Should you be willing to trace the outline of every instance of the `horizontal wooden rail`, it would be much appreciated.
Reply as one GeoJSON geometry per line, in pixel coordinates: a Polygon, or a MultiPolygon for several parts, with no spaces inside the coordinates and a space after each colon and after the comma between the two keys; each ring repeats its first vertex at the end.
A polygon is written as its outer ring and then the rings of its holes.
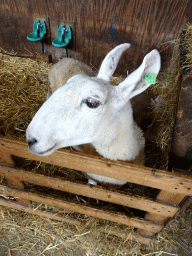
{"type": "Polygon", "coordinates": [[[2,174],[6,177],[11,177],[16,178],[22,181],[33,183],[37,185],[48,187],[54,189],[84,196],[104,201],[110,202],[116,204],[123,205],[128,207],[163,215],[168,217],[172,217],[179,210],[179,206],[175,204],[169,204],[161,202],[162,203],[147,198],[136,195],[123,194],[123,193],[111,191],[98,186],[93,186],[76,183],[66,180],[59,178],[50,177],[43,175],[26,171],[10,165],[2,163],[0,163],[0,174],[2,174]]]}
{"type": "MultiPolygon", "coordinates": [[[[14,162],[12,157],[9,153],[2,151],[0,151],[0,162],[8,163],[9,164],[14,165],[14,162]]],[[[7,176],[6,179],[8,183],[13,185],[24,189],[25,186],[24,185],[22,181],[16,178],[9,176],[7,176]]],[[[26,200],[21,198],[17,198],[17,201],[28,204],[32,203],[28,200],[26,200]]]]}
{"type": "Polygon", "coordinates": [[[150,168],[125,162],[121,161],[114,161],[108,160],[102,157],[87,155],[83,153],[70,151],[71,150],[62,149],[58,150],[50,156],[42,157],[31,153],[28,149],[27,143],[18,140],[10,139],[0,136],[0,150],[4,151],[8,151],[8,153],[17,156],[34,160],[52,164],[85,172],[89,172],[104,176],[118,179],[159,189],[175,193],[173,192],[187,195],[192,196],[192,176],[188,177],[184,175],[178,174],[150,168]]]}
{"type": "MultiPolygon", "coordinates": [[[[0,198],[0,205],[5,207],[22,211],[43,217],[59,221],[62,221],[67,223],[72,224],[76,226],[78,225],[78,231],[82,229],[82,224],[83,226],[84,221],[79,220],[75,220],[67,217],[67,218],[58,214],[54,213],[31,208],[28,206],[21,205],[21,204],[15,201],[6,200],[2,198],[0,198]]],[[[151,240],[151,238],[141,236],[137,234],[138,235],[132,234],[127,234],[124,232],[116,230],[115,229],[110,227],[111,228],[100,228],[99,230],[110,235],[114,235],[122,238],[127,240],[137,241],[143,244],[148,244],[151,240]]]]}
{"type": "Polygon", "coordinates": [[[51,206],[60,208],[65,209],[87,215],[107,220],[126,225],[135,227],[154,232],[158,232],[164,227],[159,223],[155,222],[151,222],[140,218],[136,218],[132,217],[132,218],[127,217],[123,214],[106,211],[78,204],[69,202],[63,200],[59,200],[49,196],[45,196],[34,193],[21,191],[17,189],[11,188],[5,185],[0,185],[0,192],[6,195],[16,197],[20,197],[36,202],[46,204],[51,206]]]}
{"type": "Polygon", "coordinates": [[[19,203],[19,202],[11,200],[7,200],[0,197],[0,205],[9,208],[11,208],[29,213],[43,217],[59,221],[63,221],[70,224],[77,225],[81,227],[85,225],[85,222],[81,220],[76,220],[72,218],[62,216],[61,214],[48,212],[49,211],[44,211],[37,209],[32,208],[29,206],[24,205],[19,203]]]}

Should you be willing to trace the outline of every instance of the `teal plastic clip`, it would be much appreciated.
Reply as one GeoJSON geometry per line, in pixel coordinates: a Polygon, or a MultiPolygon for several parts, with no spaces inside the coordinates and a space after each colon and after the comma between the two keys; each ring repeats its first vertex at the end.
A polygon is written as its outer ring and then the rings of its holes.
{"type": "Polygon", "coordinates": [[[46,34],[46,30],[45,21],[36,19],[33,25],[33,32],[28,35],[27,38],[28,40],[33,41],[38,41],[42,40],[45,34],[46,34]]]}
{"type": "Polygon", "coordinates": [[[150,85],[155,84],[156,84],[156,79],[157,75],[154,73],[148,73],[150,74],[146,74],[144,77],[144,80],[148,82],[150,85]]]}
{"type": "Polygon", "coordinates": [[[53,39],[52,45],[58,47],[66,47],[68,44],[71,38],[71,30],[70,26],[66,25],[67,26],[63,25],[60,25],[58,31],[58,39],[57,37],[54,41],[53,39]]]}

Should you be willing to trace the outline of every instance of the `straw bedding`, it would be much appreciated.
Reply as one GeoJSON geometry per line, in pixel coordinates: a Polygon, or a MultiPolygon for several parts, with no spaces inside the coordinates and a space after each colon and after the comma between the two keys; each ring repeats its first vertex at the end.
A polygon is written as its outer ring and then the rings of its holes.
{"type": "MultiPolygon", "coordinates": [[[[0,238],[1,242],[0,255],[96,255],[143,255],[177,255],[176,251],[180,249],[183,250],[181,255],[190,255],[190,250],[189,246],[190,242],[189,237],[192,218],[191,207],[186,211],[182,211],[176,216],[176,220],[170,227],[166,228],[151,242],[149,246],[144,246],[139,243],[128,240],[134,232],[133,228],[97,219],[87,216],[45,205],[32,203],[30,207],[52,212],[63,213],[75,219],[85,220],[86,225],[81,229],[77,226],[46,219],[33,215],[14,210],[4,208],[0,206],[0,238]],[[101,228],[110,226],[117,230],[123,230],[127,235],[127,239],[118,238],[101,232],[101,228]]],[[[48,84],[47,75],[51,65],[46,63],[33,60],[7,56],[0,53],[0,134],[17,138],[25,139],[25,131],[31,119],[46,99],[48,88],[48,84]]],[[[147,160],[147,165],[156,168],[166,169],[168,162],[168,154],[174,122],[175,108],[178,95],[178,84],[180,72],[178,47],[180,46],[176,41],[175,48],[169,71],[161,74],[156,86],[150,87],[146,92],[155,99],[158,95],[162,95],[160,106],[153,109],[153,118],[152,127],[157,121],[159,125],[156,133],[153,145],[149,144],[146,148],[147,160]]],[[[82,182],[86,182],[85,178],[80,172],[63,168],[55,167],[51,165],[25,160],[15,157],[15,164],[28,170],[53,176],[58,175],[66,178],[70,180],[79,180],[82,182]]],[[[143,195],[154,198],[155,190],[148,190],[141,186],[135,186],[131,184],[124,191],[143,195]]],[[[116,208],[95,200],[91,200],[91,204],[95,206],[99,203],[99,207],[112,207],[112,210],[119,210],[129,216],[133,214],[130,210],[124,207],[116,208]]],[[[68,200],[84,204],[87,203],[87,198],[79,196],[60,194],[55,193],[55,197],[68,197],[68,200]]],[[[41,191],[41,187],[26,183],[26,188],[36,191],[41,191]]],[[[192,48],[188,55],[188,66],[192,61],[192,48]]],[[[112,83],[117,84],[124,78],[114,78],[112,83]]],[[[191,36],[192,29],[189,25],[186,36],[191,36]]],[[[1,176],[1,183],[5,182],[5,178],[1,176]]],[[[54,192],[47,190],[47,194],[54,192]]]]}

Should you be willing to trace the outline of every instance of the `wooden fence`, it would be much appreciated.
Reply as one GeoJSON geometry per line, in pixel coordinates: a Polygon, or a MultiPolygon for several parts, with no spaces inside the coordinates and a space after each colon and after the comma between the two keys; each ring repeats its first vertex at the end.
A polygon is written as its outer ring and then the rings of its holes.
{"type": "MultiPolygon", "coordinates": [[[[20,210],[45,217],[62,221],[81,226],[84,224],[83,221],[77,220],[58,214],[42,211],[37,209],[35,210],[30,207],[30,202],[32,201],[69,210],[118,223],[131,226],[137,228],[137,235],[128,238],[139,241],[142,243],[149,243],[153,235],[161,231],[174,216],[180,208],[189,203],[192,195],[192,177],[150,168],[121,161],[111,161],[101,157],[89,155],[65,149],[58,150],[52,155],[45,157],[38,156],[31,153],[28,149],[27,143],[19,140],[11,139],[1,136],[0,139],[0,174],[4,175],[9,184],[0,184],[0,194],[13,197],[17,200],[11,200],[3,198],[0,199],[0,205],[10,208],[14,208],[20,210]],[[35,173],[16,167],[12,159],[11,155],[38,161],[73,169],[84,172],[89,172],[104,176],[123,180],[133,183],[158,189],[161,190],[155,200],[142,196],[122,193],[123,191],[110,190],[101,186],[96,186],[65,180],[59,177],[51,177],[44,175],[35,173]],[[124,214],[107,211],[89,206],[81,205],[28,191],[24,187],[23,181],[49,188],[70,193],[100,200],[140,210],[147,212],[144,218],[132,217],[126,217],[124,214]]],[[[122,232],[118,232],[111,228],[103,228],[103,232],[105,232],[125,238],[129,235],[122,232]]]]}

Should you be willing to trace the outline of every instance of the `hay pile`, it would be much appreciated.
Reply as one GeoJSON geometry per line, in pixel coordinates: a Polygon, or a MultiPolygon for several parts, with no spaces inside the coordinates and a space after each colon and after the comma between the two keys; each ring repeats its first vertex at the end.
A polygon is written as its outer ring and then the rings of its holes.
{"type": "Polygon", "coordinates": [[[181,40],[183,54],[185,54],[185,59],[183,59],[182,68],[183,69],[191,70],[190,71],[191,74],[192,70],[192,39],[192,25],[188,24],[186,29],[183,32],[181,40]]]}
{"type": "MultiPolygon", "coordinates": [[[[176,218],[176,222],[166,229],[148,246],[143,246],[136,242],[132,242],[127,239],[121,239],[101,232],[99,228],[111,226],[117,229],[127,231],[128,237],[134,234],[134,229],[105,221],[44,205],[32,203],[31,207],[43,210],[68,214],[72,217],[81,219],[87,222],[81,231],[78,227],[63,223],[49,220],[15,210],[0,208],[0,227],[1,255],[12,255],[12,252],[22,255],[92,255],[97,256],[106,255],[136,255],[140,256],[155,255],[177,255],[175,252],[178,241],[184,249],[184,251],[190,250],[187,244],[191,242],[187,240],[189,236],[186,236],[185,244],[179,240],[180,234],[184,237],[189,227],[189,223],[185,222],[188,215],[188,220],[192,220],[191,208],[186,212],[181,212],[176,218]],[[182,222],[183,227],[180,226],[182,222]]],[[[0,134],[25,139],[25,131],[29,122],[46,99],[48,88],[47,74],[50,67],[47,63],[39,62],[29,59],[10,57],[0,54],[0,98],[1,102],[0,107],[0,134]]],[[[159,95],[164,95],[160,107],[154,109],[154,121],[159,120],[164,122],[159,128],[156,142],[161,154],[168,151],[174,120],[178,81],[180,72],[178,70],[178,46],[174,56],[175,56],[170,67],[166,74],[161,74],[161,80],[158,81],[158,86],[149,88],[148,94],[155,98],[159,95]]],[[[73,172],[64,168],[53,168],[53,166],[26,160],[22,164],[20,159],[14,159],[17,165],[36,172],[52,175],[64,175],[69,179],[79,179],[83,181],[83,176],[78,172],[73,172]]],[[[167,159],[161,163],[162,168],[167,165],[168,156],[163,157],[167,159]]],[[[25,184],[31,189],[37,189],[29,184],[25,184]]],[[[119,83],[117,77],[114,84],[119,83]]],[[[77,200],[85,200],[81,196],[77,200]]],[[[3,176],[1,181],[4,181],[3,176]]]]}
{"type": "MultiPolygon", "coordinates": [[[[178,99],[180,87],[181,70],[180,59],[180,40],[176,40],[171,44],[174,44],[173,49],[173,53],[172,58],[170,62],[169,68],[164,72],[160,72],[156,85],[153,85],[147,89],[146,93],[154,99],[156,99],[160,102],[152,108],[152,124],[149,128],[149,133],[155,131],[153,141],[157,147],[159,151],[158,155],[158,159],[159,163],[154,164],[150,164],[150,165],[160,169],[167,170],[168,168],[169,155],[172,139],[173,130],[174,126],[178,99]]],[[[156,158],[153,159],[156,161],[156,158]]]]}
{"type": "MultiPolygon", "coordinates": [[[[98,232],[97,228],[98,220],[90,219],[83,231],[78,231],[75,226],[72,226],[65,223],[50,220],[22,212],[1,207],[0,212],[0,255],[6,256],[11,255],[17,256],[22,255],[47,255],[62,256],[66,255],[71,256],[170,256],[190,256],[192,252],[190,248],[192,239],[191,225],[192,221],[192,206],[185,211],[181,211],[180,214],[175,217],[175,222],[169,227],[164,229],[162,233],[157,236],[148,246],[141,245],[140,243],[130,241],[125,239],[121,239],[104,233],[98,232]],[[90,226],[92,220],[92,230],[90,226]]],[[[34,208],[39,207],[34,204],[34,208]]]]}
{"type": "Polygon", "coordinates": [[[25,131],[29,123],[39,108],[43,103],[46,99],[48,88],[48,71],[51,67],[47,63],[35,61],[31,59],[25,58],[10,57],[6,55],[0,54],[0,120],[0,134],[25,139],[25,131]]]}

